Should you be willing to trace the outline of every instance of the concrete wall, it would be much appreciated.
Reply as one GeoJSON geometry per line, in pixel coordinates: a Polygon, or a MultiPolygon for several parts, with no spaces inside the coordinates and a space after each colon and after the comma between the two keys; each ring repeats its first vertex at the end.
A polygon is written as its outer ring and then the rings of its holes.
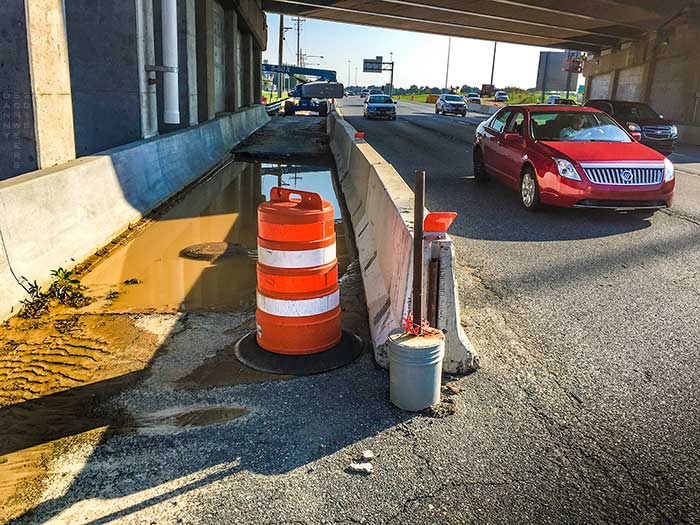
{"type": "MultiPolygon", "coordinates": [[[[410,291],[412,279],[412,245],[413,193],[392,165],[388,163],[364,140],[354,140],[355,129],[333,111],[327,120],[327,130],[330,135],[330,143],[353,227],[363,279],[376,362],[383,366],[388,367],[386,340],[391,332],[401,327],[401,322],[410,311],[410,291]]],[[[478,368],[478,356],[461,328],[457,284],[453,271],[454,251],[451,239],[444,237],[426,245],[426,263],[434,250],[439,260],[440,272],[438,295],[440,299],[437,327],[446,331],[446,352],[442,370],[448,372],[461,373],[478,368]]]]}
{"type": "Polygon", "coordinates": [[[95,2],[91,0],[71,0],[66,3],[66,20],[72,92],[76,155],[83,156],[141,139],[141,112],[139,92],[136,9],[136,2],[95,2]]]}
{"type": "Polygon", "coordinates": [[[174,131],[259,102],[256,96],[260,75],[256,72],[267,37],[266,21],[258,0],[178,0],[178,37],[180,124],[163,123],[162,73],[152,71],[162,64],[161,0],[130,0],[125,2],[84,0],[3,0],[0,4],[0,129],[0,180],[67,161],[144,138],[174,131]],[[236,34],[246,44],[244,65],[236,61],[236,34]]]}
{"type": "Polygon", "coordinates": [[[24,0],[3,0],[0,4],[0,181],[37,168],[36,145],[34,130],[34,116],[32,99],[24,0]],[[26,29],[18,32],[18,28],[26,29]]]}
{"type": "Polygon", "coordinates": [[[136,142],[79,159],[51,168],[28,173],[0,183],[0,228],[5,250],[0,249],[0,319],[7,318],[25,295],[11,273],[42,284],[48,280],[50,270],[60,266],[71,267],[111,239],[223,158],[232,147],[268,121],[264,108],[257,106],[249,110],[229,115],[177,132],[136,142]]]}

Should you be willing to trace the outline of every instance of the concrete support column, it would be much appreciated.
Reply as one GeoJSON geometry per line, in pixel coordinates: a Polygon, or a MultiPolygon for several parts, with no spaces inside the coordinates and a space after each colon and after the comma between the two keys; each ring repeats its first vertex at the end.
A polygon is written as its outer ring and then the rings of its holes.
{"type": "Polygon", "coordinates": [[[243,81],[244,85],[244,105],[248,107],[252,106],[254,103],[254,55],[253,38],[250,33],[243,33],[244,53],[243,81]]]}
{"type": "Polygon", "coordinates": [[[215,118],[215,84],[214,61],[214,40],[213,27],[214,21],[213,0],[201,0],[195,3],[196,9],[196,27],[197,85],[198,117],[201,122],[215,118]]]}
{"type": "Polygon", "coordinates": [[[186,0],[186,24],[187,68],[188,99],[189,115],[189,124],[194,125],[198,123],[198,102],[197,79],[197,63],[196,22],[195,0],[186,0]]]}
{"type": "Polygon", "coordinates": [[[239,43],[238,32],[238,16],[235,10],[226,10],[225,15],[226,49],[225,55],[226,67],[226,107],[227,111],[236,111],[241,108],[235,91],[238,89],[237,74],[239,67],[238,63],[239,54],[237,47],[239,43]]]}
{"type": "Polygon", "coordinates": [[[71,87],[65,14],[63,0],[33,0],[25,2],[27,38],[31,83],[31,91],[34,114],[34,121],[38,169],[46,168],[75,158],[75,146],[71,87]]]}
{"type": "Polygon", "coordinates": [[[646,60],[644,73],[642,81],[641,94],[640,98],[642,102],[648,103],[650,100],[652,84],[655,72],[656,60],[656,54],[657,38],[655,37],[650,39],[647,43],[646,60]]]}
{"type": "Polygon", "coordinates": [[[688,105],[686,113],[686,118],[688,123],[696,126],[700,124],[700,53],[697,52],[700,47],[700,8],[695,6],[688,11],[688,23],[689,33],[688,44],[686,52],[690,63],[687,71],[687,75],[685,91],[688,95],[688,105]]]}
{"type": "Polygon", "coordinates": [[[139,84],[141,119],[141,138],[148,138],[158,134],[157,102],[157,95],[155,82],[156,76],[155,72],[146,72],[146,65],[156,65],[154,39],[154,19],[153,0],[136,0],[137,34],[137,44],[139,75],[139,84]]]}
{"type": "Polygon", "coordinates": [[[261,69],[262,61],[262,52],[259,48],[255,47],[253,54],[253,92],[254,104],[260,104],[262,96],[262,73],[261,69]]]}

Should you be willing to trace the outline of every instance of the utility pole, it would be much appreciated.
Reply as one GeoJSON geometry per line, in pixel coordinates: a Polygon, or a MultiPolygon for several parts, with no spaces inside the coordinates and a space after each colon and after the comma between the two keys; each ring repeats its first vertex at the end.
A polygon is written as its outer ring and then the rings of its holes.
{"type": "MultiPolygon", "coordinates": [[[[283,58],[284,36],[285,31],[284,24],[284,15],[280,14],[279,32],[278,51],[278,64],[283,66],[283,58]]],[[[278,98],[281,98],[282,91],[283,73],[279,73],[278,76],[277,88],[277,92],[278,98]]]]}
{"type": "Polygon", "coordinates": [[[356,88],[357,86],[357,77],[358,69],[359,68],[355,67],[355,79],[354,77],[355,82],[354,84],[356,88]]]}
{"type": "Polygon", "coordinates": [[[497,42],[494,42],[493,56],[492,63],[491,78],[490,83],[493,87],[494,79],[494,72],[495,68],[496,52],[497,42]]]}
{"type": "Polygon", "coordinates": [[[350,79],[351,71],[351,62],[352,61],[348,60],[348,78],[347,85],[349,88],[351,77],[350,79]]]}
{"type": "Polygon", "coordinates": [[[296,17],[293,19],[296,25],[297,39],[297,66],[302,67],[301,59],[300,36],[302,23],[305,21],[300,17],[296,17]]]}
{"type": "Polygon", "coordinates": [[[446,69],[445,86],[445,90],[447,90],[448,86],[449,66],[450,61],[451,41],[451,37],[448,37],[448,42],[447,63],[446,69]]]}

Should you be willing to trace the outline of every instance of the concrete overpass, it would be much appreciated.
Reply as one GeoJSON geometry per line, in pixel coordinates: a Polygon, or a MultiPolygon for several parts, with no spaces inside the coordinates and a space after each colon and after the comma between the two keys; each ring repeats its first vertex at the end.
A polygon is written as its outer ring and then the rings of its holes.
{"type": "Polygon", "coordinates": [[[286,0],[263,0],[263,8],[270,12],[342,22],[461,37],[589,51],[595,51],[614,46],[626,41],[642,39],[645,33],[663,25],[669,17],[683,11],[689,2],[685,0],[672,0],[668,2],[620,0],[593,0],[584,2],[568,0],[554,2],[545,0],[286,0]]]}

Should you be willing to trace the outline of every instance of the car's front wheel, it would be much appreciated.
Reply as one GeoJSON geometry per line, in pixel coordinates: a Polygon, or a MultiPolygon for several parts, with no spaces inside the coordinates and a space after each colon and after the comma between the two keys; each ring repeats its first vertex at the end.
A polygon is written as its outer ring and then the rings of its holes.
{"type": "Polygon", "coordinates": [[[520,190],[522,205],[529,211],[536,211],[541,208],[540,198],[540,194],[536,177],[534,170],[530,167],[528,167],[523,170],[521,177],[520,190]]]}
{"type": "Polygon", "coordinates": [[[490,179],[486,171],[484,163],[483,154],[479,146],[475,146],[473,153],[473,163],[474,177],[477,182],[482,183],[486,182],[490,179]]]}
{"type": "Polygon", "coordinates": [[[440,111],[437,105],[435,107],[435,114],[439,114],[440,111]]]}

